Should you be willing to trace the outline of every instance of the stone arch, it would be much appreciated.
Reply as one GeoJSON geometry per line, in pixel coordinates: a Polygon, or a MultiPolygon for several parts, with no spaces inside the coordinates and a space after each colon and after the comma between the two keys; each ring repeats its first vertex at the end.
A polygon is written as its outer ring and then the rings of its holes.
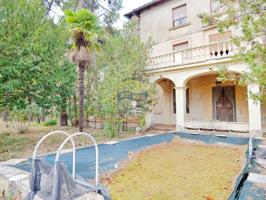
{"type": "Polygon", "coordinates": [[[157,103],[153,106],[151,115],[153,123],[156,124],[174,125],[175,123],[175,111],[174,113],[175,107],[174,103],[175,101],[175,95],[174,97],[175,91],[175,83],[170,79],[166,78],[161,78],[157,79],[154,81],[156,84],[156,95],[157,103]]]}
{"type": "MultiPolygon", "coordinates": [[[[185,78],[183,83],[185,88],[189,89],[189,113],[186,114],[186,121],[196,121],[213,122],[217,124],[219,122],[239,122],[248,123],[248,109],[247,98],[248,98],[246,86],[241,86],[237,85],[233,82],[228,81],[220,83],[216,83],[217,71],[204,71],[200,73],[195,73],[190,75],[185,78]],[[228,105],[232,105],[232,110],[227,109],[226,107],[218,108],[217,106],[224,105],[226,102],[223,104],[219,104],[219,99],[221,102],[221,95],[223,95],[223,101],[227,100],[228,105]],[[220,111],[233,112],[232,116],[228,117],[221,117],[223,112],[220,111]]],[[[227,72],[241,74],[237,71],[231,70],[227,72]]]]}
{"type": "Polygon", "coordinates": [[[173,83],[174,85],[175,83],[174,78],[166,76],[153,76],[151,80],[149,81],[152,83],[156,83],[157,84],[161,82],[162,81],[167,80],[173,83]]]}
{"type": "Polygon", "coordinates": [[[170,88],[175,88],[175,84],[171,79],[165,78],[161,78],[159,79],[158,79],[154,82],[157,84],[162,88],[164,92],[168,92],[170,86],[170,88]]]}
{"type": "MultiPolygon", "coordinates": [[[[204,69],[206,70],[203,70],[199,72],[196,71],[189,74],[190,75],[184,76],[183,83],[183,87],[186,87],[186,85],[191,79],[207,75],[217,75],[218,71],[216,70],[204,69]]],[[[229,74],[230,73],[242,74],[242,72],[234,70],[230,70],[230,72],[228,69],[229,74]]]]}

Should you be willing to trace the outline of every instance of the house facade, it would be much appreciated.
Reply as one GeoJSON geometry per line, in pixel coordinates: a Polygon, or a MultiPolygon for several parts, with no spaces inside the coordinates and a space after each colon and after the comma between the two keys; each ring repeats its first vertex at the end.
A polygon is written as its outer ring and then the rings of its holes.
{"type": "Polygon", "coordinates": [[[223,7],[214,0],[154,0],[124,15],[130,19],[135,18],[138,22],[138,33],[144,42],[152,39],[154,45],[150,53],[149,65],[147,67],[146,73],[152,83],[156,83],[157,91],[157,104],[153,106],[152,111],[146,115],[146,122],[148,126],[158,124],[175,125],[177,130],[192,129],[225,130],[249,132],[257,131],[266,128],[266,105],[256,102],[249,97],[250,92],[255,93],[259,91],[259,86],[252,84],[245,86],[241,86],[234,81],[217,81],[218,70],[225,69],[232,76],[237,76],[247,71],[249,67],[246,63],[233,61],[232,57],[237,51],[237,49],[230,40],[231,36],[239,34],[240,30],[234,27],[223,33],[219,33],[215,25],[203,25],[199,16],[202,12],[217,15],[222,14],[223,7]]]}

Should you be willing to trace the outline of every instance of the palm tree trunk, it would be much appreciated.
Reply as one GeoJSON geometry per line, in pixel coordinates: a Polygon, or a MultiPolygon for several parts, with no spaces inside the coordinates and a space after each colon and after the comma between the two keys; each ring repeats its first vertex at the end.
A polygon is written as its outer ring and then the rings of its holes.
{"type": "Polygon", "coordinates": [[[76,94],[73,95],[74,107],[74,117],[73,126],[75,126],[76,127],[78,123],[76,122],[78,122],[77,115],[77,101],[76,94]]]}
{"type": "Polygon", "coordinates": [[[79,116],[79,131],[82,132],[83,132],[83,128],[84,114],[84,80],[85,64],[82,62],[80,62],[79,65],[79,107],[80,111],[79,116]]]}
{"type": "Polygon", "coordinates": [[[65,98],[63,98],[63,101],[61,106],[60,121],[60,126],[68,126],[68,122],[67,107],[67,99],[65,98]]]}

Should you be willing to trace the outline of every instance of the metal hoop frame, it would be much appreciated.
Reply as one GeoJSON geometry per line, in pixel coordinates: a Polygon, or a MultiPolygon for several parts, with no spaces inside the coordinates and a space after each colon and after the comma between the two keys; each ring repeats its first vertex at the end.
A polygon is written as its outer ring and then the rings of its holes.
{"type": "MultiPolygon", "coordinates": [[[[58,162],[59,161],[61,152],[66,144],[69,140],[73,140],[74,137],[79,136],[85,135],[89,139],[92,141],[95,148],[96,163],[95,172],[95,177],[96,187],[98,187],[99,183],[99,155],[98,146],[95,139],[88,133],[84,132],[78,132],[74,134],[68,136],[60,146],[56,154],[55,161],[56,162],[58,162]]],[[[76,164],[74,161],[73,163],[73,167],[74,169],[76,164]]]]}
{"type": "MultiPolygon", "coordinates": [[[[35,160],[37,159],[37,152],[39,148],[39,147],[42,143],[43,141],[52,136],[56,134],[60,134],[66,136],[67,138],[71,135],[64,131],[54,131],[52,132],[51,132],[47,134],[40,139],[35,147],[33,154],[33,155],[32,159],[35,160]]],[[[76,165],[75,166],[76,156],[76,148],[75,143],[73,139],[74,138],[71,138],[71,142],[73,151],[73,162],[72,175],[73,179],[75,179],[76,165]]],[[[33,166],[33,161],[32,164],[33,166]]]]}

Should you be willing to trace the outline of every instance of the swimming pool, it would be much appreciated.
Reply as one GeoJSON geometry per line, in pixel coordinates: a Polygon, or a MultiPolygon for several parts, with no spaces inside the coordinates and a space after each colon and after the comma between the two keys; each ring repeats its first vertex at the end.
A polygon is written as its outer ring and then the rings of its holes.
{"type": "MultiPolygon", "coordinates": [[[[164,142],[168,143],[172,141],[175,136],[186,139],[203,142],[206,144],[215,144],[242,145],[246,145],[249,141],[249,137],[243,137],[219,135],[195,134],[191,134],[183,132],[172,133],[153,135],[149,135],[118,141],[118,143],[108,144],[98,144],[99,152],[99,167],[100,175],[110,172],[117,168],[120,162],[128,159],[129,153],[136,153],[143,150],[148,147],[164,142]]],[[[266,191],[256,187],[255,184],[249,182],[245,176],[250,172],[259,170],[255,164],[249,165],[248,163],[242,172],[237,181],[234,189],[229,199],[230,200],[239,200],[246,199],[246,197],[251,197],[255,200],[261,200],[266,193],[266,191]]],[[[76,173],[84,178],[93,179],[95,178],[95,150],[93,146],[86,147],[77,149],[76,154],[77,159],[76,164],[76,173]]],[[[67,153],[63,153],[60,158],[68,168],[69,174],[72,170],[72,152],[67,153]]],[[[31,171],[31,158],[26,161],[13,166],[25,171],[31,171]]],[[[50,164],[54,164],[55,154],[49,154],[41,157],[50,164]]],[[[259,144],[259,141],[254,142],[259,144]]]]}
{"type": "MultiPolygon", "coordinates": [[[[107,172],[110,172],[116,168],[121,161],[128,159],[129,152],[135,153],[153,145],[162,143],[163,142],[171,142],[174,137],[177,136],[183,138],[196,140],[204,142],[207,144],[224,143],[238,145],[248,144],[249,137],[218,137],[214,135],[194,135],[180,132],[178,133],[173,133],[153,135],[149,135],[126,140],[122,140],[115,144],[99,144],[99,168],[100,174],[103,174],[107,172]]],[[[86,147],[77,149],[76,156],[77,157],[76,170],[77,174],[81,176],[92,180],[95,176],[95,151],[93,146],[86,147]]],[[[72,152],[61,154],[60,159],[65,163],[70,173],[72,170],[72,152]]],[[[19,163],[15,167],[29,172],[31,169],[31,159],[29,159],[25,162],[19,163]]],[[[54,164],[55,154],[50,154],[42,157],[51,164],[54,164]]]]}

